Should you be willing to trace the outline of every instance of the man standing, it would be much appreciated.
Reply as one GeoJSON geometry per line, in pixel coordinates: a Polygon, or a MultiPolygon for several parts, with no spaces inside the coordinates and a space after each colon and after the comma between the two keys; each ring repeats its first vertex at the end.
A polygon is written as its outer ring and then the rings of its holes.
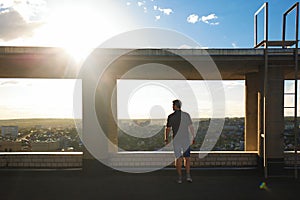
{"type": "Polygon", "coordinates": [[[178,175],[177,183],[182,183],[182,171],[181,169],[183,157],[184,159],[184,164],[186,171],[186,180],[189,182],[193,182],[190,173],[190,146],[191,144],[189,135],[191,132],[193,139],[193,144],[195,137],[194,129],[190,115],[188,113],[181,111],[182,104],[180,100],[173,100],[173,108],[174,112],[168,116],[165,134],[165,143],[168,143],[169,132],[173,131],[173,143],[175,158],[175,164],[178,175]]]}

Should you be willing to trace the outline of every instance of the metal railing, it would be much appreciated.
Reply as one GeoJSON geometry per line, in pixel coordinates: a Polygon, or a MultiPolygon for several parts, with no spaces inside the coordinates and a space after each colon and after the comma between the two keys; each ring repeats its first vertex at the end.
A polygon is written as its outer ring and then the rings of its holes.
{"type": "Polygon", "coordinates": [[[254,15],[254,48],[264,47],[264,81],[263,86],[264,90],[263,94],[263,111],[262,115],[263,119],[262,121],[263,133],[263,164],[265,176],[267,179],[268,175],[268,164],[266,148],[266,137],[267,139],[266,130],[266,102],[268,91],[267,92],[268,86],[268,67],[269,63],[268,59],[268,50],[269,46],[275,46],[285,48],[289,46],[290,47],[295,45],[294,52],[294,66],[295,64],[294,73],[294,83],[295,85],[294,98],[294,151],[295,155],[294,168],[295,169],[294,174],[295,178],[298,178],[297,154],[298,142],[298,137],[299,127],[297,111],[298,109],[298,98],[297,100],[298,92],[298,45],[299,41],[298,39],[299,17],[299,2],[296,3],[291,7],[283,14],[283,18],[282,39],[281,41],[269,41],[268,36],[268,25],[269,27],[268,20],[268,3],[266,2],[258,9],[254,15]],[[295,10],[295,40],[286,40],[286,26],[287,16],[295,10]],[[262,41],[258,42],[258,15],[264,10],[264,37],[262,41]]]}

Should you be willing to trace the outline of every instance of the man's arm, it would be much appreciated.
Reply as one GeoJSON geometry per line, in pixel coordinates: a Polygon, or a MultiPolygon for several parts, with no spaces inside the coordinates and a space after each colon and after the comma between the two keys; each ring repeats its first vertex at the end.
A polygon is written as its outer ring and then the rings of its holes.
{"type": "Polygon", "coordinates": [[[193,124],[189,125],[190,134],[191,133],[193,138],[192,143],[193,145],[195,142],[195,132],[193,124]]]}
{"type": "Polygon", "coordinates": [[[165,135],[164,140],[166,144],[168,143],[168,139],[170,131],[171,131],[171,127],[166,127],[165,131],[165,135]]]}

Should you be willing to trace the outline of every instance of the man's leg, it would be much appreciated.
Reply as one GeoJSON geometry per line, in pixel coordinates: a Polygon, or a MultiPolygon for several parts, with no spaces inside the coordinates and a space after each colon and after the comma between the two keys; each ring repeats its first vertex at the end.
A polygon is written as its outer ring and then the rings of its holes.
{"type": "Polygon", "coordinates": [[[184,164],[186,171],[186,179],[188,182],[192,182],[192,180],[190,172],[190,147],[187,145],[188,146],[186,150],[183,155],[184,159],[184,164]]]}
{"type": "Polygon", "coordinates": [[[184,163],[186,171],[186,180],[191,183],[192,181],[191,175],[190,172],[190,157],[184,157],[184,163]]]}
{"type": "Polygon", "coordinates": [[[190,174],[190,157],[184,157],[184,164],[186,171],[187,174],[190,174]]]}
{"type": "Polygon", "coordinates": [[[178,183],[182,183],[182,169],[181,171],[182,165],[182,157],[178,157],[180,158],[176,158],[175,161],[176,170],[178,174],[177,184],[178,183]]]}
{"type": "Polygon", "coordinates": [[[180,144],[178,144],[175,140],[173,144],[174,149],[175,161],[175,165],[178,176],[177,182],[180,183],[182,183],[182,169],[181,171],[182,165],[182,159],[181,148],[180,144]]]}
{"type": "Polygon", "coordinates": [[[180,157],[175,160],[175,164],[178,175],[179,176],[181,177],[182,175],[182,168],[181,170],[182,166],[182,157],[180,157]]]}

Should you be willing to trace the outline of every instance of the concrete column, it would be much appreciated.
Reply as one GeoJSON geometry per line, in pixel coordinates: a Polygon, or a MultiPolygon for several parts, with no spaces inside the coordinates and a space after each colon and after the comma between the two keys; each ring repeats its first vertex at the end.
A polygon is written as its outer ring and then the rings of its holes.
{"type": "Polygon", "coordinates": [[[266,139],[266,155],[268,159],[283,159],[284,155],[284,145],[283,141],[284,123],[284,79],[281,67],[270,67],[268,71],[268,84],[266,100],[265,99],[266,107],[266,131],[265,135],[266,139]]]}
{"type": "Polygon", "coordinates": [[[259,78],[258,73],[248,73],[250,74],[246,74],[245,91],[245,113],[245,136],[244,134],[245,140],[245,150],[248,151],[257,151],[258,149],[258,100],[259,82],[259,78]]]}
{"type": "MultiPolygon", "coordinates": [[[[264,132],[264,92],[264,67],[260,67],[259,69],[258,76],[258,95],[257,99],[258,103],[258,117],[257,126],[258,144],[258,154],[260,158],[263,158],[264,150],[264,145],[262,136],[264,132]]],[[[262,160],[260,160],[261,162],[262,165],[262,160]]]]}
{"type": "Polygon", "coordinates": [[[96,99],[96,111],[99,123],[106,135],[107,145],[107,151],[110,152],[117,152],[118,141],[117,108],[116,109],[117,104],[116,83],[117,79],[110,74],[108,72],[101,80],[99,83],[97,90],[96,99]]]}

